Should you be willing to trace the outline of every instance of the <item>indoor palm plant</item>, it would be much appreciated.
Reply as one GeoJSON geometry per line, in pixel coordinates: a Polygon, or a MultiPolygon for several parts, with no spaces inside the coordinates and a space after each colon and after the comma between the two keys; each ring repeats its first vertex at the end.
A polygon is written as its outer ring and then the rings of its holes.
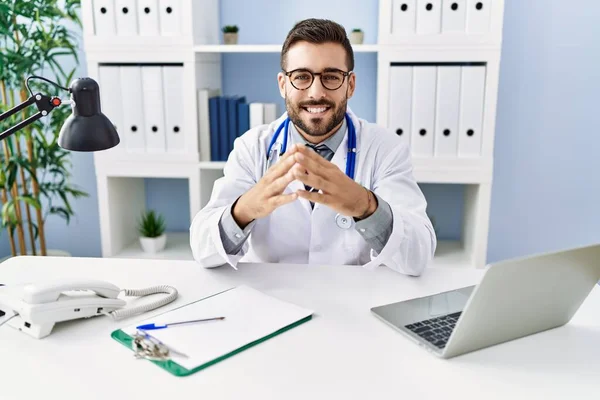
{"type": "Polygon", "coordinates": [[[156,253],[161,251],[165,248],[166,242],[166,236],[165,232],[166,226],[163,216],[153,210],[143,211],[138,224],[138,232],[140,235],[140,243],[144,251],[150,253],[156,253]]]}
{"type": "MultiPolygon", "coordinates": [[[[22,129],[0,143],[0,198],[2,202],[1,221],[8,234],[12,254],[47,254],[44,226],[48,216],[57,215],[69,222],[74,213],[70,203],[70,199],[88,195],[69,183],[70,174],[69,153],[58,146],[57,141],[60,128],[71,111],[69,107],[63,106],[53,110],[50,115],[22,129]]],[[[68,87],[76,69],[66,70],[61,66],[67,64],[78,66],[77,38],[65,27],[67,22],[82,27],[78,16],[79,0],[32,0],[28,1],[4,0],[0,3],[0,106],[3,111],[10,109],[28,99],[31,94],[39,92],[49,96],[64,96],[64,92],[57,91],[56,87],[42,80],[29,82],[29,87],[26,86],[26,78],[33,75],[39,75],[49,79],[64,87],[68,87]]],[[[31,106],[0,124],[0,131],[4,131],[37,112],[37,107],[31,106]]]]}

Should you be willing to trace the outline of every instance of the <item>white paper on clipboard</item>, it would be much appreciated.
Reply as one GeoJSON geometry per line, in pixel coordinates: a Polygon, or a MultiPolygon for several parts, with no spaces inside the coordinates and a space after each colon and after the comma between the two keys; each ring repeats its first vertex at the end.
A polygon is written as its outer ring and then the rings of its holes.
{"type": "Polygon", "coordinates": [[[312,315],[313,311],[278,299],[247,286],[242,285],[142,321],[121,329],[132,337],[136,332],[136,326],[152,323],[157,325],[183,321],[217,317],[226,317],[222,320],[178,325],[164,329],[148,330],[147,333],[186,356],[172,355],[173,361],[187,369],[192,369],[229,354],[249,344],[271,335],[312,315]]]}

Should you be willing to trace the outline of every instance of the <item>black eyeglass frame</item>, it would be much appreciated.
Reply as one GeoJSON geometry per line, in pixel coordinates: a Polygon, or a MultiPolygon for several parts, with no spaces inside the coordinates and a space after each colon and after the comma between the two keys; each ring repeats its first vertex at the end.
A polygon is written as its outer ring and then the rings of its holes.
{"type": "Polygon", "coordinates": [[[351,75],[354,71],[344,71],[334,68],[329,68],[322,72],[315,73],[305,68],[300,68],[293,70],[289,71],[281,70],[290,80],[291,85],[297,90],[306,90],[311,87],[315,80],[315,76],[319,76],[320,81],[322,86],[326,89],[332,91],[338,90],[345,82],[347,77],[351,75]],[[311,81],[309,85],[305,88],[301,89],[295,86],[291,78],[292,74],[299,71],[308,72],[311,76],[311,81]],[[323,82],[322,78],[323,74],[327,74],[328,73],[342,73],[343,77],[340,84],[337,88],[333,89],[328,88],[323,82]]]}

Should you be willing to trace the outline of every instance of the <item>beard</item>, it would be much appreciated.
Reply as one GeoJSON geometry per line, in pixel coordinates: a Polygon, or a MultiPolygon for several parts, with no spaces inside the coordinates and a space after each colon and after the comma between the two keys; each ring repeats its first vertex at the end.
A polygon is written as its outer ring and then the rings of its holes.
{"type": "Polygon", "coordinates": [[[316,138],[325,136],[341,123],[345,117],[347,105],[347,96],[338,105],[328,100],[324,100],[318,101],[314,100],[293,104],[286,95],[285,102],[289,118],[294,125],[308,135],[316,138]],[[302,108],[310,106],[324,106],[329,107],[328,115],[324,117],[311,117],[309,113],[302,108]],[[302,118],[302,113],[305,119],[302,118]]]}

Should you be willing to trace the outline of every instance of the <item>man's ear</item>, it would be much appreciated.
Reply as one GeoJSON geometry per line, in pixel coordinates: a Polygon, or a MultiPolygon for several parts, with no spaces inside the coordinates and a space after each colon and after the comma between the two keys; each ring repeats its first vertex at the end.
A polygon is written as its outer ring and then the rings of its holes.
{"type": "Polygon", "coordinates": [[[282,98],[285,98],[285,80],[286,76],[281,72],[279,72],[277,76],[279,90],[282,98]]]}
{"type": "Polygon", "coordinates": [[[356,84],[356,76],[354,72],[353,72],[347,77],[348,81],[348,86],[347,97],[350,98],[352,97],[355,90],[356,84]]]}

